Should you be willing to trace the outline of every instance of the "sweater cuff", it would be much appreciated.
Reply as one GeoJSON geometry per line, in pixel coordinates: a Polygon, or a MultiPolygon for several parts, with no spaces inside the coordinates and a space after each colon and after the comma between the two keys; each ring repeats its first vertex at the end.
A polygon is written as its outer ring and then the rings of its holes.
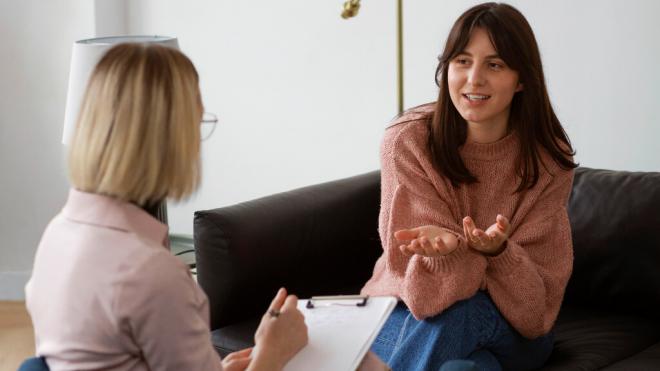
{"type": "Polygon", "coordinates": [[[431,257],[419,256],[422,264],[429,272],[434,273],[445,272],[450,271],[458,267],[464,266],[462,262],[470,255],[474,253],[469,248],[462,237],[458,237],[458,246],[453,252],[447,255],[439,257],[431,257]]]}
{"type": "Polygon", "coordinates": [[[499,273],[507,274],[513,271],[520,263],[522,259],[521,254],[525,254],[525,253],[520,246],[511,240],[506,241],[507,246],[499,255],[491,257],[486,257],[489,269],[494,272],[499,273]]]}

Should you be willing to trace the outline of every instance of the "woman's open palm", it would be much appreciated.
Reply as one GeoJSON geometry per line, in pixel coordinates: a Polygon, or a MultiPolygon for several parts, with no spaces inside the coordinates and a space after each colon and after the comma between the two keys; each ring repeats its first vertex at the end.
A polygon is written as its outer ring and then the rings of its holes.
{"type": "Polygon", "coordinates": [[[453,252],[458,247],[458,240],[455,235],[439,227],[430,225],[396,231],[394,236],[400,244],[399,248],[403,253],[408,255],[415,254],[430,257],[439,257],[447,255],[453,252]]]}
{"type": "Polygon", "coordinates": [[[486,231],[477,228],[472,218],[468,216],[463,219],[463,225],[465,237],[470,247],[486,255],[494,256],[499,254],[505,246],[504,243],[509,237],[511,227],[508,219],[503,216],[498,214],[496,218],[496,222],[489,227],[486,231]]]}

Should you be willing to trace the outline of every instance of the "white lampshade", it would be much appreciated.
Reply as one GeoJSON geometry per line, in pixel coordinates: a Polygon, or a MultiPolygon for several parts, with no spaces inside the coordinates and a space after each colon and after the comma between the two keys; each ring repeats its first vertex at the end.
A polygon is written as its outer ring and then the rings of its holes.
{"type": "Polygon", "coordinates": [[[84,94],[87,86],[88,80],[97,63],[108,49],[117,44],[122,43],[157,43],[173,48],[178,49],[178,43],[177,38],[161,36],[120,36],[116,37],[106,37],[81,40],[74,43],[73,48],[70,69],[67,99],[63,129],[62,142],[65,145],[69,145],[74,132],[77,119],[84,94]]]}

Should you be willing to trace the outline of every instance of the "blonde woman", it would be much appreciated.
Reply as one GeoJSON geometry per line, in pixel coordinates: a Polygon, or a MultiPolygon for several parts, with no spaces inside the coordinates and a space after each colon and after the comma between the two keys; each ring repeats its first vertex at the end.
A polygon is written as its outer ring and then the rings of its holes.
{"type": "Polygon", "coordinates": [[[51,370],[278,370],[307,343],[307,331],[302,314],[296,308],[297,299],[281,288],[255,334],[255,348],[231,354],[221,362],[211,343],[209,331],[209,310],[206,296],[193,281],[185,264],[172,256],[166,247],[167,227],[144,211],[166,199],[181,200],[196,190],[200,177],[200,123],[203,113],[196,69],[188,58],[178,51],[160,46],[125,44],[112,48],[101,60],[92,74],[80,114],[77,129],[70,148],[69,170],[72,187],[66,205],[47,227],[37,251],[32,277],[26,287],[26,302],[34,324],[37,355],[44,357],[51,370]]]}

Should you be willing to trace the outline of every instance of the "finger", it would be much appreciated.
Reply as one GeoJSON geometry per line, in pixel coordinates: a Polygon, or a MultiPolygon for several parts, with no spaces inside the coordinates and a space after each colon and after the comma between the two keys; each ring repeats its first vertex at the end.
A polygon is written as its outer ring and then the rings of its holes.
{"type": "Polygon", "coordinates": [[[471,231],[475,229],[476,229],[476,225],[474,221],[471,217],[468,216],[466,217],[467,221],[468,229],[471,231]]]}
{"type": "Polygon", "coordinates": [[[489,233],[489,236],[494,239],[506,239],[507,237],[506,233],[502,231],[498,228],[496,228],[489,233]]]}
{"type": "Polygon", "coordinates": [[[475,232],[475,234],[482,244],[483,243],[490,243],[492,239],[491,238],[489,235],[482,230],[478,229],[476,229],[475,232]]]}
{"type": "Polygon", "coordinates": [[[282,311],[297,310],[298,299],[296,295],[289,295],[286,299],[282,307],[282,311]]]}
{"type": "Polygon", "coordinates": [[[440,237],[436,237],[434,241],[434,249],[439,253],[444,254],[442,255],[446,254],[449,249],[448,247],[440,237]]]}
{"type": "Polygon", "coordinates": [[[238,351],[233,353],[241,357],[245,357],[250,356],[253,350],[253,347],[249,347],[238,351]]]}
{"type": "Polygon", "coordinates": [[[432,251],[433,249],[432,245],[427,236],[422,236],[418,239],[420,244],[425,250],[427,250],[432,251]]]}
{"type": "Polygon", "coordinates": [[[434,254],[433,250],[431,246],[428,242],[428,238],[424,236],[421,237],[415,240],[417,249],[422,255],[427,256],[431,256],[434,254]]]}
{"type": "Polygon", "coordinates": [[[430,242],[427,237],[424,236],[420,238],[421,240],[420,244],[426,256],[432,257],[433,256],[437,255],[437,253],[430,242]]]}
{"type": "Polygon", "coordinates": [[[489,241],[489,239],[487,235],[482,230],[478,229],[474,229],[472,233],[476,240],[476,243],[481,246],[485,246],[489,241]]]}
{"type": "Polygon", "coordinates": [[[224,369],[230,371],[232,371],[245,370],[248,366],[252,358],[246,357],[242,358],[230,359],[223,360],[222,364],[224,369]]]}
{"type": "Polygon", "coordinates": [[[416,228],[412,229],[405,229],[397,231],[394,234],[395,238],[400,242],[407,241],[417,238],[419,235],[419,230],[416,228]]]}
{"type": "Polygon", "coordinates": [[[496,218],[497,225],[499,229],[505,232],[507,232],[510,227],[510,224],[508,219],[502,215],[500,214],[498,214],[496,218]]]}
{"type": "Polygon", "coordinates": [[[476,239],[475,230],[477,229],[475,224],[471,217],[467,216],[469,217],[464,218],[466,219],[466,225],[468,233],[467,234],[468,237],[473,244],[479,242],[477,238],[476,239]]]}
{"type": "Polygon", "coordinates": [[[279,311],[283,304],[287,296],[287,292],[285,288],[281,287],[278,291],[275,297],[272,301],[269,307],[269,310],[279,311]]]}
{"type": "MultiPolygon", "coordinates": [[[[424,250],[419,244],[418,242],[417,242],[413,244],[411,241],[411,244],[407,245],[406,248],[409,253],[410,254],[414,254],[427,256],[424,250]]],[[[413,240],[413,242],[417,241],[415,240],[413,240]]]]}
{"type": "Polygon", "coordinates": [[[251,354],[252,348],[252,347],[248,348],[245,348],[245,349],[230,353],[223,359],[228,361],[237,358],[242,358],[247,357],[251,354]]]}
{"type": "Polygon", "coordinates": [[[463,225],[464,235],[465,237],[468,241],[469,243],[470,235],[470,234],[467,223],[468,218],[466,216],[463,220],[463,225]]]}
{"type": "Polygon", "coordinates": [[[402,245],[402,250],[407,256],[411,256],[417,253],[415,251],[410,245],[402,245]]]}
{"type": "Polygon", "coordinates": [[[412,254],[422,254],[423,256],[423,250],[416,239],[413,239],[411,243],[407,245],[407,250],[412,254]]]}
{"type": "Polygon", "coordinates": [[[467,216],[464,220],[463,218],[463,234],[465,235],[465,239],[469,245],[473,245],[475,244],[474,239],[470,230],[470,228],[468,225],[467,216]]]}
{"type": "Polygon", "coordinates": [[[411,247],[410,249],[411,253],[419,255],[426,256],[427,255],[423,248],[420,248],[422,247],[418,245],[417,247],[411,247]]]}

